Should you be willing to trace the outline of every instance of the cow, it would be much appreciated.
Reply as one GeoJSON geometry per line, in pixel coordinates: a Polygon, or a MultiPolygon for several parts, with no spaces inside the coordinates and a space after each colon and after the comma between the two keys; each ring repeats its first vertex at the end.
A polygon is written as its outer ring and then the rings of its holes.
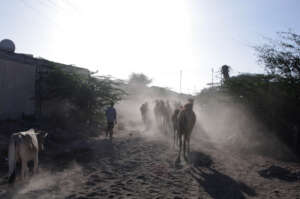
{"type": "Polygon", "coordinates": [[[16,175],[16,166],[17,162],[21,162],[21,180],[25,179],[26,175],[28,172],[28,162],[32,160],[34,161],[34,164],[33,173],[36,173],[38,168],[38,154],[39,150],[43,151],[44,147],[44,141],[47,136],[47,133],[36,133],[34,129],[30,129],[27,131],[15,133],[11,135],[8,150],[8,167],[9,165],[8,179],[9,183],[13,183],[15,181],[16,175]]]}

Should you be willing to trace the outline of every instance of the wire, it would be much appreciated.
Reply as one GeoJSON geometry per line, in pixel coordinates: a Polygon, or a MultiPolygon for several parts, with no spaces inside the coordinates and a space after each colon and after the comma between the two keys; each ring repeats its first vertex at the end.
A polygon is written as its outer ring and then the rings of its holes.
{"type": "Polygon", "coordinates": [[[30,1],[20,0],[18,1],[21,2],[24,6],[38,14],[38,17],[42,17],[48,21],[49,21],[55,25],[56,25],[57,28],[61,30],[62,30],[62,29],[59,24],[56,23],[58,22],[56,22],[51,18],[46,15],[36,8],[34,7],[29,3],[28,2],[30,1]]]}

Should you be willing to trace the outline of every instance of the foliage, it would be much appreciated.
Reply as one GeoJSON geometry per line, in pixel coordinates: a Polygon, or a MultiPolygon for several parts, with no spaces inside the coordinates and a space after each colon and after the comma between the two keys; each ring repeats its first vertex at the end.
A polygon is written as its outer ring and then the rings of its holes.
{"type": "Polygon", "coordinates": [[[123,90],[119,89],[120,82],[114,81],[107,77],[99,76],[84,75],[76,73],[76,71],[72,72],[67,72],[55,66],[44,79],[43,83],[42,96],[41,94],[42,101],[50,100],[54,99],[58,99],[62,101],[66,101],[71,104],[72,108],[71,113],[72,117],[76,118],[77,122],[82,123],[90,122],[95,123],[100,122],[103,118],[104,107],[112,102],[110,101],[116,102],[120,100],[125,93],[123,90]]]}
{"type": "Polygon", "coordinates": [[[269,128],[270,132],[276,133],[283,141],[300,153],[300,140],[295,140],[296,135],[300,136],[300,49],[300,36],[290,32],[282,32],[278,34],[282,40],[275,42],[272,39],[270,43],[254,48],[257,50],[260,63],[264,64],[267,74],[243,74],[226,79],[220,87],[213,87],[203,90],[196,98],[204,105],[212,104],[209,110],[213,110],[216,104],[221,102],[226,105],[239,104],[245,105],[248,109],[255,117],[269,128]]]}
{"type": "Polygon", "coordinates": [[[294,147],[293,144],[294,128],[296,127],[300,129],[300,83],[295,83],[291,84],[289,80],[275,75],[251,74],[240,74],[242,75],[235,76],[225,81],[223,85],[219,87],[214,87],[203,90],[196,98],[202,103],[203,107],[209,107],[213,111],[216,104],[220,103],[227,104],[228,106],[236,104],[237,105],[241,104],[245,105],[254,116],[268,127],[270,131],[275,133],[290,146],[294,147]]]}
{"type": "Polygon", "coordinates": [[[258,57],[260,62],[264,64],[266,69],[269,74],[278,75],[284,78],[288,78],[291,80],[295,79],[300,80],[300,35],[290,32],[280,32],[278,34],[281,40],[277,41],[271,41],[270,43],[260,46],[254,47],[258,53],[258,57]]]}
{"type": "Polygon", "coordinates": [[[145,86],[149,85],[152,81],[152,80],[142,73],[132,73],[129,78],[128,84],[133,85],[145,86]]]}
{"type": "Polygon", "coordinates": [[[196,97],[197,101],[203,106],[205,106],[209,105],[213,103],[222,101],[221,97],[222,98],[224,96],[220,87],[209,87],[211,88],[206,88],[201,91],[196,97]]]}

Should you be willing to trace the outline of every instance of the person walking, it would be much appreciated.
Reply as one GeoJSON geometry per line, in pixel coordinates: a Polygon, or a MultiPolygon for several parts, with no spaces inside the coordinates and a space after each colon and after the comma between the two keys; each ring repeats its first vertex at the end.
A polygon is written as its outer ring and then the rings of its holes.
{"type": "Polygon", "coordinates": [[[108,137],[109,136],[112,140],[113,134],[113,130],[114,126],[117,122],[117,113],[114,107],[114,102],[111,102],[110,106],[107,108],[105,113],[106,115],[107,122],[107,126],[106,137],[108,137]]]}

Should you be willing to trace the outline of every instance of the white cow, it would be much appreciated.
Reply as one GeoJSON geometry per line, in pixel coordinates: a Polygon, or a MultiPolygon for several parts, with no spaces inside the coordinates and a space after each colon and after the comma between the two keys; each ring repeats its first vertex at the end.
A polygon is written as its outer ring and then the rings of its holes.
{"type": "Polygon", "coordinates": [[[14,181],[16,176],[16,164],[19,160],[21,163],[21,180],[23,180],[28,172],[28,161],[34,160],[34,166],[33,173],[36,173],[38,168],[38,155],[39,147],[41,151],[42,150],[44,149],[43,145],[44,139],[47,135],[48,134],[40,135],[41,138],[39,143],[37,137],[38,133],[37,132],[36,134],[34,129],[27,130],[29,131],[15,133],[11,135],[10,140],[8,152],[8,156],[9,160],[8,159],[9,167],[9,171],[8,175],[10,183],[14,181]]]}

